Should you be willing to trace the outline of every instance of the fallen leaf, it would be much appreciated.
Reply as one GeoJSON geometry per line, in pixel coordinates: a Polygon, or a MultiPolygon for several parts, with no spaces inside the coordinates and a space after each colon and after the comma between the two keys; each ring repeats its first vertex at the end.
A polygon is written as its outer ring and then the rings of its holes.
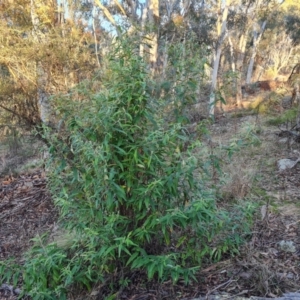
{"type": "Polygon", "coordinates": [[[263,205],[261,208],[261,213],[262,219],[263,221],[266,217],[267,213],[267,205],[263,205]]]}
{"type": "Polygon", "coordinates": [[[97,296],[99,293],[99,291],[95,291],[97,290],[93,291],[92,291],[90,295],[93,296],[97,296]]]}

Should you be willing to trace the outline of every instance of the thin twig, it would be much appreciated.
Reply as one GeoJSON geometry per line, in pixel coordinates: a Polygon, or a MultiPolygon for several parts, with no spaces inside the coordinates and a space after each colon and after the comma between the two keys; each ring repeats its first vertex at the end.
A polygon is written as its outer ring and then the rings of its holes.
{"type": "Polygon", "coordinates": [[[224,286],[226,286],[230,284],[235,281],[236,281],[238,280],[229,279],[229,280],[219,285],[207,293],[205,297],[206,297],[207,300],[208,298],[208,296],[215,291],[224,286]]]}

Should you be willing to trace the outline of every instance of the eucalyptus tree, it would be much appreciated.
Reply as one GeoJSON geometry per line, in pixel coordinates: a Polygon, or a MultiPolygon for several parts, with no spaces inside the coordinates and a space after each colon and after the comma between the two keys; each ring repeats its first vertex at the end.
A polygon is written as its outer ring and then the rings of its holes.
{"type": "Polygon", "coordinates": [[[273,12],[267,27],[266,35],[261,48],[261,52],[267,59],[266,66],[275,76],[281,72],[288,74],[290,71],[299,60],[300,34],[299,25],[300,27],[300,20],[299,16],[300,10],[300,3],[297,1],[287,0],[277,7],[273,12]]]}
{"type": "Polygon", "coordinates": [[[236,101],[239,107],[241,105],[242,95],[242,83],[244,74],[245,66],[244,67],[246,51],[247,43],[249,40],[249,32],[253,26],[253,22],[255,19],[261,0],[249,1],[245,0],[243,4],[235,6],[237,19],[236,18],[237,23],[235,25],[240,25],[234,29],[237,33],[238,38],[236,41],[236,69],[238,73],[236,84],[236,101]]]}
{"type": "Polygon", "coordinates": [[[235,88],[236,90],[236,101],[238,105],[241,105],[242,95],[242,83],[245,81],[251,83],[252,73],[258,48],[260,43],[271,13],[277,1],[271,0],[238,0],[232,2],[231,9],[231,14],[228,27],[229,35],[229,42],[231,49],[231,59],[233,68],[237,73],[235,88]]]}

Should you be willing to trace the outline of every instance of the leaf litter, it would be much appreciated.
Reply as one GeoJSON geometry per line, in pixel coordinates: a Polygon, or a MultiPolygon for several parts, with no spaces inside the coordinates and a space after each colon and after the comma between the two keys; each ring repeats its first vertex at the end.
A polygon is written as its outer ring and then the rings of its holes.
{"type": "MultiPolygon", "coordinates": [[[[18,176],[7,176],[0,181],[0,260],[5,261],[12,257],[16,259],[18,263],[22,264],[24,252],[30,248],[33,243],[31,239],[46,232],[52,231],[58,219],[58,213],[54,206],[46,187],[46,181],[45,174],[41,171],[37,171],[33,173],[22,174],[18,176]]],[[[0,299],[16,299],[15,291],[10,291],[10,286],[5,283],[0,282],[0,299]]]]}

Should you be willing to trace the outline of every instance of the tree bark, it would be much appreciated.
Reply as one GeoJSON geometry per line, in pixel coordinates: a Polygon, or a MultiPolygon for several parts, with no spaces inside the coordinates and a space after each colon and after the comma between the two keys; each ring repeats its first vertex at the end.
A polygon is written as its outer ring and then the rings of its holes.
{"type": "Polygon", "coordinates": [[[236,67],[237,65],[237,71],[239,72],[239,76],[237,77],[236,84],[236,102],[239,108],[242,104],[242,83],[243,77],[242,79],[243,74],[243,70],[245,55],[245,53],[247,41],[248,30],[246,30],[244,34],[243,32],[240,37],[238,53],[236,67]]]}
{"type": "Polygon", "coordinates": [[[141,31],[140,35],[141,39],[140,48],[139,52],[141,57],[143,58],[144,56],[145,45],[144,44],[143,38],[145,26],[146,21],[147,17],[148,9],[148,5],[147,1],[146,1],[145,5],[143,5],[141,21],[141,31]]]}
{"type": "Polygon", "coordinates": [[[158,36],[156,26],[158,24],[159,20],[159,0],[149,0],[149,20],[153,27],[153,31],[150,35],[150,63],[150,67],[151,69],[153,75],[156,69],[158,53],[158,36]]]}
{"type": "Polygon", "coordinates": [[[267,21],[264,21],[261,27],[260,33],[258,34],[254,29],[253,34],[253,46],[252,53],[249,64],[247,72],[246,80],[246,84],[250,84],[251,82],[252,75],[254,64],[255,59],[257,52],[257,47],[260,41],[266,26],[267,21]]]}
{"type": "Polygon", "coordinates": [[[230,36],[228,36],[228,38],[230,49],[230,60],[231,68],[232,72],[236,72],[236,68],[234,54],[234,49],[232,41],[230,36]]]}
{"type": "Polygon", "coordinates": [[[95,47],[95,51],[96,59],[98,67],[100,67],[100,63],[98,51],[98,44],[96,31],[96,27],[95,20],[97,15],[96,14],[96,8],[94,5],[92,13],[92,20],[93,32],[95,47]]]}
{"type": "MultiPolygon", "coordinates": [[[[37,99],[39,107],[40,113],[40,119],[44,125],[49,126],[51,122],[50,118],[51,114],[51,108],[48,90],[47,88],[48,84],[48,75],[45,67],[42,61],[37,61],[36,66],[36,71],[37,99]]],[[[37,42],[35,43],[43,44],[47,42],[47,36],[46,38],[47,29],[40,19],[40,18],[37,12],[45,5],[42,1],[36,0],[31,0],[31,17],[33,28],[32,32],[34,40],[37,42]]]]}
{"type": "MultiPolygon", "coordinates": [[[[211,86],[211,90],[209,100],[209,116],[213,118],[215,110],[216,96],[217,80],[220,61],[221,54],[222,50],[222,46],[227,35],[227,22],[228,10],[227,1],[225,0],[225,6],[223,10],[222,14],[223,15],[218,17],[217,26],[217,31],[218,35],[217,38],[217,42],[215,48],[213,63],[213,68],[211,86]]],[[[219,5],[221,9],[221,1],[219,1],[219,5]]]]}
{"type": "Polygon", "coordinates": [[[217,80],[219,67],[221,54],[221,47],[219,47],[216,51],[216,53],[214,59],[213,71],[212,76],[211,91],[209,101],[209,116],[213,117],[214,116],[215,108],[216,96],[217,80]]]}

